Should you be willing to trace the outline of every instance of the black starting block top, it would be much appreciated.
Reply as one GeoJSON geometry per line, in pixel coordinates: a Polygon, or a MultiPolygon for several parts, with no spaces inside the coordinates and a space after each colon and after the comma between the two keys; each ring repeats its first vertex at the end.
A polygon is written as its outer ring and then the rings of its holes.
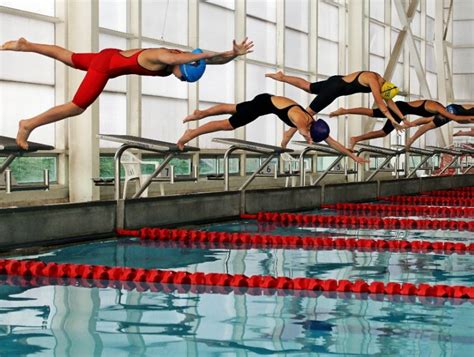
{"type": "Polygon", "coordinates": [[[28,141],[29,146],[27,150],[20,148],[16,143],[15,139],[10,137],[0,136],[0,153],[8,153],[6,154],[16,153],[35,152],[41,150],[54,150],[54,146],[46,145],[42,144],[28,141]]]}
{"type": "Polygon", "coordinates": [[[438,147],[434,146],[427,146],[426,149],[432,150],[436,153],[442,153],[456,156],[460,156],[462,153],[459,151],[455,149],[451,149],[438,147]]]}
{"type": "Polygon", "coordinates": [[[400,153],[406,153],[406,152],[415,154],[419,155],[423,155],[428,156],[433,155],[436,153],[432,150],[424,149],[415,147],[411,147],[407,150],[405,146],[396,144],[398,145],[393,145],[391,146],[397,148],[400,153]]]}
{"type": "Polygon", "coordinates": [[[356,145],[361,148],[358,152],[363,152],[363,151],[384,155],[393,155],[391,156],[397,155],[398,152],[396,150],[390,149],[383,147],[375,146],[366,144],[362,144],[358,143],[356,145]]]}
{"type": "Polygon", "coordinates": [[[293,152],[293,150],[291,149],[284,148],[277,146],[270,145],[247,141],[239,139],[229,138],[215,138],[211,141],[234,146],[243,150],[247,149],[248,150],[252,150],[271,154],[272,153],[279,154],[287,152],[293,152]]]}
{"type": "Polygon", "coordinates": [[[313,149],[315,151],[321,152],[333,155],[345,155],[343,154],[337,150],[325,144],[312,143],[310,144],[305,141],[292,141],[293,144],[313,149]]]}
{"type": "Polygon", "coordinates": [[[99,139],[130,145],[136,146],[137,148],[141,148],[159,152],[169,152],[175,153],[184,152],[199,151],[200,149],[196,147],[185,146],[183,150],[179,150],[178,146],[174,143],[165,142],[151,139],[128,135],[98,134],[99,139]]]}

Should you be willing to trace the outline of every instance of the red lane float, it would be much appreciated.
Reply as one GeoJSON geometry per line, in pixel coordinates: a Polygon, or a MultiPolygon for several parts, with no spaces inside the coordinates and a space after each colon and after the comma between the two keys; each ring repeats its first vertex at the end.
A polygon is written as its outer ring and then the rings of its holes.
{"type": "Polygon", "coordinates": [[[265,212],[260,212],[252,217],[262,222],[279,222],[282,224],[290,224],[337,227],[351,227],[377,229],[400,229],[445,230],[474,231],[474,221],[456,221],[444,220],[422,219],[396,218],[365,217],[351,216],[310,215],[287,213],[265,212]]]}
{"type": "Polygon", "coordinates": [[[369,283],[363,280],[350,281],[344,280],[307,278],[303,277],[295,278],[254,275],[249,277],[242,274],[208,273],[197,272],[191,273],[183,271],[162,270],[122,267],[113,267],[82,264],[54,263],[55,262],[46,263],[36,260],[20,260],[6,259],[0,261],[0,275],[14,276],[81,279],[125,281],[186,285],[224,286],[244,288],[254,288],[315,291],[365,293],[392,295],[402,295],[442,297],[451,298],[474,299],[474,287],[402,283],[391,282],[387,283],[375,281],[369,283]]]}
{"type": "Polygon", "coordinates": [[[425,192],[421,193],[421,196],[430,197],[446,197],[450,198],[467,199],[473,199],[474,197],[474,193],[470,192],[452,192],[436,191],[433,191],[429,192],[425,192]]]}
{"type": "Polygon", "coordinates": [[[333,209],[345,211],[354,211],[375,212],[384,215],[393,215],[397,214],[422,216],[427,215],[433,216],[434,215],[446,217],[474,217],[474,207],[458,207],[438,206],[416,205],[406,205],[363,203],[338,203],[336,204],[328,204],[320,206],[323,208],[333,209]]]}
{"type": "MultiPolygon", "coordinates": [[[[187,293],[202,294],[221,294],[228,295],[230,292],[236,295],[271,296],[275,295],[313,298],[317,298],[322,296],[328,298],[349,298],[363,300],[369,299],[374,301],[405,302],[412,303],[417,302],[427,305],[441,305],[448,301],[454,305],[458,305],[469,302],[474,304],[474,299],[459,299],[447,297],[441,297],[427,296],[424,292],[433,288],[424,284],[419,285],[419,295],[395,295],[383,294],[386,288],[384,284],[379,282],[373,283],[371,292],[364,294],[354,293],[351,291],[347,291],[350,284],[342,283],[340,288],[335,291],[309,290],[278,290],[274,288],[252,287],[221,286],[213,285],[192,285],[160,283],[154,283],[134,281],[99,280],[76,278],[66,278],[40,277],[32,276],[28,277],[16,276],[7,276],[0,280],[0,285],[18,286],[25,287],[58,286],[70,286],[88,288],[104,288],[123,289],[129,291],[145,292],[148,291],[155,293],[159,292],[168,293],[178,293],[183,294],[187,293]]],[[[393,291],[402,290],[391,287],[387,289],[393,291]]],[[[294,280],[301,279],[296,277],[294,280]]],[[[359,286],[363,285],[359,282],[359,286]]]]}
{"type": "Polygon", "coordinates": [[[474,254],[474,243],[468,244],[460,242],[434,242],[419,240],[412,241],[402,240],[387,240],[381,239],[359,238],[319,237],[267,235],[244,233],[212,232],[181,229],[143,228],[139,230],[128,230],[120,229],[116,231],[118,236],[134,236],[146,240],[169,242],[185,243],[197,248],[204,244],[213,244],[218,248],[231,246],[236,248],[240,247],[244,249],[266,247],[289,249],[305,249],[309,250],[320,249],[355,250],[371,251],[418,252],[425,252],[432,251],[445,254],[469,252],[474,254]]]}
{"type": "Polygon", "coordinates": [[[474,199],[466,199],[446,197],[440,197],[418,196],[390,196],[388,197],[379,197],[378,199],[382,201],[399,203],[406,204],[418,204],[431,205],[454,206],[474,206],[474,199]]]}

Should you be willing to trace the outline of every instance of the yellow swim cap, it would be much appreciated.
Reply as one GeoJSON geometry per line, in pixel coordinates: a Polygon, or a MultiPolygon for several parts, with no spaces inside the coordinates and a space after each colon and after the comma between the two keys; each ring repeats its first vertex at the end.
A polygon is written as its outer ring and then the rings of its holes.
{"type": "Polygon", "coordinates": [[[381,94],[383,98],[383,99],[388,100],[393,98],[397,95],[399,91],[398,87],[393,84],[393,83],[387,81],[383,83],[381,90],[381,94]]]}

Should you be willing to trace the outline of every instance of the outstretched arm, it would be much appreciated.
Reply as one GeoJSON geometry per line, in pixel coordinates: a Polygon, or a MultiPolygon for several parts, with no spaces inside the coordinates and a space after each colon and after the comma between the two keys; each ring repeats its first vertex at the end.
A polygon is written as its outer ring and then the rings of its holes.
{"type": "Polygon", "coordinates": [[[239,56],[245,55],[254,51],[251,49],[255,46],[252,41],[248,41],[247,36],[241,43],[237,43],[234,39],[233,42],[233,48],[232,50],[220,53],[213,53],[213,56],[206,59],[206,64],[224,64],[229,62],[239,56]]]}
{"type": "Polygon", "coordinates": [[[326,143],[331,147],[346,155],[350,157],[356,162],[361,164],[369,162],[363,158],[356,155],[347,148],[334,139],[330,136],[326,139],[325,138],[326,143]]]}
{"type": "Polygon", "coordinates": [[[474,129],[470,129],[472,130],[460,131],[459,131],[453,134],[453,136],[474,136],[474,129]]]}
{"type": "Polygon", "coordinates": [[[445,117],[451,120],[458,122],[465,123],[470,120],[474,120],[474,116],[462,116],[453,114],[447,110],[442,106],[441,105],[438,109],[439,113],[440,114],[445,117]]]}
{"type": "Polygon", "coordinates": [[[279,81],[290,84],[307,92],[310,93],[310,85],[311,83],[304,79],[299,77],[285,75],[282,71],[279,71],[275,73],[269,73],[265,74],[265,77],[271,78],[277,81],[279,81]]]}
{"type": "Polygon", "coordinates": [[[190,63],[203,59],[207,59],[216,55],[210,52],[198,53],[182,52],[178,50],[173,50],[162,48],[156,49],[150,49],[149,61],[154,64],[165,64],[170,66],[175,65],[190,63]]]}

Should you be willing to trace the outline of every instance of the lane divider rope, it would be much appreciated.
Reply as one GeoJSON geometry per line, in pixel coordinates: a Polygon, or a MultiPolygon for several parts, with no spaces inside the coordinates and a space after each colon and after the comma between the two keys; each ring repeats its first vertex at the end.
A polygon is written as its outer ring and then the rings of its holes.
{"type": "Polygon", "coordinates": [[[447,254],[469,252],[474,255],[474,243],[467,244],[460,242],[451,242],[441,241],[433,242],[421,240],[408,241],[404,240],[387,240],[381,239],[359,238],[320,237],[298,236],[265,235],[235,232],[236,233],[200,231],[196,230],[176,229],[143,228],[139,230],[130,230],[120,229],[116,231],[118,236],[133,236],[148,241],[175,242],[181,242],[189,244],[196,243],[198,248],[200,243],[209,243],[221,248],[232,246],[232,248],[240,247],[244,249],[267,247],[287,249],[296,249],[300,248],[309,250],[322,249],[353,250],[357,249],[365,251],[383,251],[404,252],[411,251],[417,253],[423,253],[431,251],[447,254]]]}
{"type": "Polygon", "coordinates": [[[363,217],[356,216],[332,215],[314,215],[290,213],[264,212],[260,212],[254,215],[252,214],[243,214],[239,217],[243,219],[255,219],[261,222],[279,222],[283,224],[292,224],[321,226],[350,227],[378,229],[400,229],[445,230],[474,231],[474,221],[450,220],[421,219],[399,218],[363,217]]]}
{"type": "Polygon", "coordinates": [[[438,205],[447,206],[474,206],[474,199],[466,199],[446,197],[440,197],[418,196],[390,196],[386,197],[379,197],[378,199],[382,201],[397,203],[410,204],[438,205]]]}
{"type": "Polygon", "coordinates": [[[268,296],[272,296],[276,294],[279,296],[289,296],[309,298],[318,298],[320,297],[364,300],[369,299],[375,301],[404,302],[411,303],[418,302],[424,305],[442,305],[448,301],[453,305],[460,305],[466,303],[474,303],[474,299],[459,299],[446,297],[442,297],[409,295],[384,295],[370,292],[364,294],[341,291],[303,290],[278,290],[273,288],[251,287],[221,286],[213,285],[193,285],[143,282],[134,281],[96,280],[92,279],[72,278],[35,277],[9,276],[5,277],[0,277],[0,285],[19,286],[27,288],[31,287],[54,286],[71,286],[85,288],[102,288],[123,289],[129,291],[160,293],[174,293],[185,294],[189,293],[200,294],[220,294],[227,295],[230,293],[237,295],[268,296]]]}
{"type": "Polygon", "coordinates": [[[439,284],[432,285],[423,283],[418,284],[390,282],[386,283],[379,281],[367,282],[363,280],[349,281],[350,280],[322,279],[300,277],[296,278],[255,275],[249,277],[242,274],[210,273],[150,269],[123,267],[112,267],[95,265],[60,263],[51,262],[47,263],[37,260],[25,260],[4,259],[0,261],[0,275],[84,279],[124,281],[171,284],[225,286],[248,288],[254,288],[294,290],[323,291],[382,294],[387,295],[404,295],[427,296],[470,299],[474,299],[474,287],[456,285],[452,286],[439,284]]]}
{"type": "Polygon", "coordinates": [[[474,207],[456,207],[440,206],[418,205],[406,205],[363,203],[338,203],[336,204],[327,204],[320,206],[323,208],[333,209],[347,211],[356,211],[375,212],[382,215],[391,214],[396,214],[415,215],[419,216],[424,215],[436,215],[448,217],[474,217],[474,207]]]}

